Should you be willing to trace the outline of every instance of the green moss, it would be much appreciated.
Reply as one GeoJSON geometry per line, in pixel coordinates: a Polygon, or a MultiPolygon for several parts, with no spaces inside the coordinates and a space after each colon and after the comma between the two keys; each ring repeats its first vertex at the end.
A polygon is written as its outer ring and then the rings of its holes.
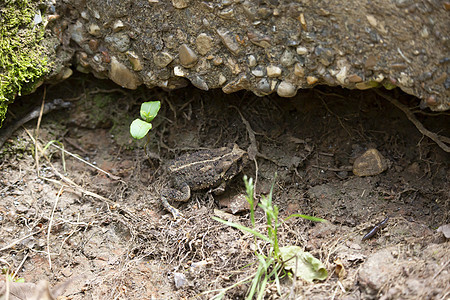
{"type": "Polygon", "coordinates": [[[7,107],[14,99],[18,95],[25,92],[30,92],[33,88],[38,79],[48,72],[47,61],[43,49],[39,44],[44,35],[44,21],[39,24],[34,24],[34,15],[39,12],[37,6],[41,2],[36,0],[4,0],[0,2],[0,107],[0,127],[5,117],[7,107]]]}

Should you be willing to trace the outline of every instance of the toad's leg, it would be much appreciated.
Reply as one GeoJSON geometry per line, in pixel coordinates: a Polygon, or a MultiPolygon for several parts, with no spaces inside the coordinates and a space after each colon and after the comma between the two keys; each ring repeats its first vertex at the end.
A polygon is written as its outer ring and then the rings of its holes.
{"type": "Polygon", "coordinates": [[[181,186],[180,190],[174,189],[168,189],[163,191],[161,195],[161,202],[165,209],[172,213],[172,214],[175,220],[183,216],[181,212],[172,206],[168,203],[168,200],[171,200],[185,202],[190,199],[190,190],[189,186],[185,183],[181,186]]]}

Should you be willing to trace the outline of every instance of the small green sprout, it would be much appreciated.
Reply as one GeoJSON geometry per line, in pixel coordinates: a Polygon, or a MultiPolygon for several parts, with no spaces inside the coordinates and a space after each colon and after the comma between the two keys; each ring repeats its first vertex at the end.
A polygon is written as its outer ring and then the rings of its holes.
{"type": "Polygon", "coordinates": [[[160,101],[151,101],[142,103],[140,111],[140,115],[143,120],[139,119],[135,119],[130,126],[130,133],[134,139],[141,139],[146,136],[150,129],[152,129],[152,125],[150,122],[155,118],[158,113],[160,109],[161,105],[160,101]]]}

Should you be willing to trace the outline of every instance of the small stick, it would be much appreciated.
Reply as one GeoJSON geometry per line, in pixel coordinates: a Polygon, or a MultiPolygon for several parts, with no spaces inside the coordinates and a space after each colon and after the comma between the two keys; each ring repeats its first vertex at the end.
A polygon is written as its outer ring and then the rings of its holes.
{"type": "Polygon", "coordinates": [[[13,281],[14,279],[22,266],[23,266],[24,263],[28,257],[29,253],[27,252],[26,254],[19,265],[16,269],[16,270],[12,276],[13,281]]]}
{"type": "Polygon", "coordinates": [[[49,263],[49,267],[51,270],[52,266],[51,262],[50,245],[50,237],[51,229],[54,217],[54,214],[61,195],[65,186],[63,185],[62,185],[57,195],[55,203],[53,207],[49,223],[48,227],[47,242],[47,251],[49,263]]]}
{"type": "Polygon", "coordinates": [[[121,178],[110,173],[106,171],[105,171],[98,167],[90,163],[76,155],[52,143],[51,145],[56,148],[75,158],[93,168],[105,174],[111,178],[115,180],[120,180],[121,178]]]}
{"type": "Polygon", "coordinates": [[[13,247],[22,241],[30,237],[43,231],[43,229],[42,228],[35,232],[33,232],[19,239],[4,247],[0,249],[0,252],[8,249],[13,247]]]}
{"type": "Polygon", "coordinates": [[[436,272],[437,273],[433,276],[432,280],[434,280],[445,268],[449,265],[450,261],[450,260],[448,261],[442,266],[440,270],[436,272]]]}

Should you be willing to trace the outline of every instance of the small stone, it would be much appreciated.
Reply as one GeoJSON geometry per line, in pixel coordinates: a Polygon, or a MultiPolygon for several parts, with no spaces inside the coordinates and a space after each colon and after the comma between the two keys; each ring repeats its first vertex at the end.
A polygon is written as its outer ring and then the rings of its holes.
{"type": "Polygon", "coordinates": [[[125,88],[132,89],[136,89],[141,83],[138,78],[137,75],[130,70],[123,64],[120,62],[114,57],[112,57],[111,60],[110,78],[113,81],[117,84],[125,88]]]}
{"type": "Polygon", "coordinates": [[[139,57],[135,52],[131,51],[127,51],[126,54],[128,58],[128,59],[132,66],[134,71],[141,71],[143,68],[142,63],[139,57]]]}
{"type": "Polygon", "coordinates": [[[231,57],[227,57],[229,58],[227,59],[225,65],[231,70],[234,75],[239,74],[241,71],[240,64],[239,66],[238,62],[231,57]]]}
{"type": "Polygon", "coordinates": [[[168,52],[161,52],[157,53],[154,53],[153,56],[153,61],[157,67],[158,66],[159,68],[163,68],[165,67],[172,62],[173,58],[168,52]]]}
{"type": "Polygon", "coordinates": [[[280,67],[272,65],[270,65],[266,67],[267,75],[270,77],[277,77],[281,75],[282,71],[280,67]]]}
{"type": "Polygon", "coordinates": [[[257,84],[257,88],[259,92],[263,95],[267,95],[271,93],[272,89],[271,90],[271,86],[267,78],[262,78],[264,79],[259,80],[257,84]]]}
{"type": "Polygon", "coordinates": [[[124,23],[120,20],[118,20],[114,22],[113,27],[112,25],[113,32],[117,32],[121,31],[124,27],[124,23]]]}
{"type": "Polygon", "coordinates": [[[189,0],[172,0],[172,3],[174,7],[178,9],[182,9],[188,7],[189,3],[189,0]]]}
{"type": "Polygon", "coordinates": [[[290,83],[286,82],[287,81],[282,81],[278,86],[277,90],[277,94],[281,97],[292,97],[296,95],[297,90],[295,86],[290,83]]]}
{"type": "Polygon", "coordinates": [[[241,51],[241,48],[234,38],[236,37],[224,28],[221,28],[216,30],[223,43],[235,56],[239,55],[241,51]]]}
{"type": "Polygon", "coordinates": [[[98,48],[98,41],[94,39],[90,39],[88,44],[90,49],[95,52],[98,48]]]}
{"type": "Polygon", "coordinates": [[[307,83],[310,85],[312,85],[318,82],[318,78],[313,76],[307,76],[307,83]]]}
{"type": "Polygon", "coordinates": [[[295,62],[295,57],[293,52],[289,50],[285,50],[281,56],[280,59],[281,64],[286,67],[288,67],[294,64],[295,62]]]}
{"type": "Polygon", "coordinates": [[[378,58],[376,56],[372,55],[370,55],[367,59],[365,63],[365,68],[370,69],[371,69],[377,64],[378,60],[378,58]]]}
{"type": "Polygon", "coordinates": [[[80,14],[83,19],[88,20],[89,18],[87,11],[82,11],[80,14]]]}
{"type": "Polygon", "coordinates": [[[274,91],[278,83],[278,80],[275,79],[271,81],[271,91],[274,91]]]}
{"type": "Polygon", "coordinates": [[[426,102],[427,105],[433,107],[437,105],[438,105],[438,103],[435,96],[434,95],[430,95],[432,96],[427,97],[425,102],[426,102]]]}
{"type": "Polygon", "coordinates": [[[221,18],[226,20],[230,20],[234,19],[234,9],[231,7],[224,9],[219,11],[218,16],[221,18]]]}
{"type": "Polygon", "coordinates": [[[225,76],[221,73],[219,75],[218,81],[220,86],[222,86],[226,81],[227,80],[225,76]]]}
{"type": "Polygon", "coordinates": [[[238,78],[231,82],[226,85],[222,88],[223,92],[228,94],[231,93],[241,90],[250,88],[250,84],[246,75],[245,74],[241,74],[238,78]]]}
{"type": "Polygon", "coordinates": [[[401,271],[401,268],[393,268],[392,266],[395,264],[396,260],[391,253],[391,249],[387,249],[386,248],[376,252],[368,257],[366,261],[363,263],[358,272],[358,281],[363,288],[367,289],[376,293],[378,291],[389,282],[390,279],[398,276],[401,271]]]}
{"type": "Polygon", "coordinates": [[[97,37],[101,35],[101,32],[100,27],[96,24],[90,24],[88,30],[89,34],[90,34],[97,37]]]}
{"type": "Polygon", "coordinates": [[[250,72],[256,77],[263,77],[264,75],[264,67],[260,65],[258,66],[253,70],[250,72]]]}
{"type": "Polygon", "coordinates": [[[200,76],[196,75],[195,75],[191,77],[193,78],[189,78],[192,84],[196,87],[202,90],[207,91],[209,90],[209,88],[207,84],[200,76]]]}
{"type": "Polygon", "coordinates": [[[298,46],[296,49],[297,54],[302,55],[304,55],[308,53],[308,52],[307,48],[302,46],[298,46]]]}
{"type": "Polygon", "coordinates": [[[212,44],[213,39],[207,34],[205,33],[201,33],[201,34],[197,36],[196,43],[196,47],[198,52],[202,55],[204,55],[208,53],[211,49],[213,45],[212,44]]]}
{"type": "Polygon", "coordinates": [[[72,69],[70,68],[64,67],[58,74],[56,77],[56,80],[64,80],[70,77],[73,73],[72,69]]]}
{"type": "Polygon", "coordinates": [[[345,81],[347,77],[347,66],[343,66],[341,70],[337,73],[335,77],[336,77],[336,78],[340,84],[345,85],[345,81]]]}
{"type": "Polygon", "coordinates": [[[186,73],[185,73],[183,68],[179,66],[175,66],[177,67],[174,67],[174,74],[175,76],[184,77],[186,76],[186,73]]]}
{"type": "Polygon", "coordinates": [[[174,275],[174,280],[176,289],[179,289],[186,285],[187,281],[186,276],[182,273],[175,272],[174,275]]]}
{"type": "Polygon", "coordinates": [[[188,68],[193,67],[196,63],[198,59],[198,58],[194,51],[185,44],[184,44],[180,46],[179,51],[179,56],[180,62],[184,67],[188,68]]]}
{"type": "Polygon", "coordinates": [[[69,31],[71,34],[71,39],[80,45],[84,40],[83,29],[83,24],[79,21],[76,22],[76,23],[70,26],[69,27],[69,31]]]}
{"type": "Polygon", "coordinates": [[[109,36],[105,37],[105,41],[110,44],[116,49],[120,52],[124,52],[128,50],[130,46],[130,39],[129,37],[126,33],[120,32],[109,36]]]}
{"type": "Polygon", "coordinates": [[[214,65],[215,65],[217,66],[222,64],[223,63],[223,59],[220,57],[215,57],[212,61],[214,65]]]}
{"type": "Polygon", "coordinates": [[[294,74],[299,77],[303,77],[305,75],[305,71],[303,67],[302,67],[300,63],[296,63],[294,67],[294,74]]]}
{"type": "Polygon", "coordinates": [[[249,55],[248,58],[248,63],[249,67],[253,67],[256,66],[257,62],[257,61],[254,55],[249,55]]]}
{"type": "Polygon", "coordinates": [[[350,83],[354,83],[361,82],[362,80],[362,79],[359,75],[355,74],[350,74],[352,75],[349,75],[348,79],[350,83]]]}
{"type": "Polygon", "coordinates": [[[386,160],[382,155],[377,149],[372,148],[366,151],[366,152],[356,159],[353,165],[353,173],[358,176],[362,177],[363,176],[372,176],[377,175],[385,171],[388,167],[386,160]]]}
{"type": "Polygon", "coordinates": [[[446,239],[450,239],[450,224],[446,224],[441,226],[437,229],[437,232],[442,232],[442,233],[445,237],[446,239]]]}
{"type": "Polygon", "coordinates": [[[375,28],[376,28],[378,23],[376,19],[373,15],[366,15],[367,21],[368,19],[369,24],[375,28]]]}

